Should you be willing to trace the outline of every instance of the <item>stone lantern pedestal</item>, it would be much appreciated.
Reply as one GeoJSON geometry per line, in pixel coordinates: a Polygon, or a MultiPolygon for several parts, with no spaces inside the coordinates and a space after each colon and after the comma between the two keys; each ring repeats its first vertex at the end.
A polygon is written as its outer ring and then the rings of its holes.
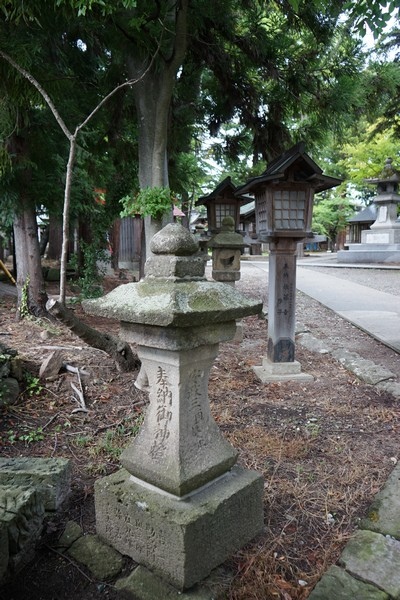
{"type": "Polygon", "coordinates": [[[142,428],[135,440],[122,454],[121,461],[123,468],[115,474],[97,481],[95,490],[96,524],[98,533],[115,548],[156,573],[180,590],[185,590],[203,579],[217,566],[261,531],[263,524],[263,481],[260,475],[236,465],[237,453],[222,436],[211,414],[207,393],[209,373],[217,353],[219,343],[233,338],[236,328],[235,319],[261,312],[262,304],[246,298],[229,286],[206,280],[204,276],[204,256],[197,254],[198,247],[190,233],[178,224],[170,224],[154,237],[151,244],[153,254],[146,264],[145,277],[141,282],[121,286],[103,298],[85,302],[85,310],[96,315],[117,318],[121,321],[121,334],[124,339],[136,342],[142,363],[140,379],[148,382],[150,402],[142,428]]]}

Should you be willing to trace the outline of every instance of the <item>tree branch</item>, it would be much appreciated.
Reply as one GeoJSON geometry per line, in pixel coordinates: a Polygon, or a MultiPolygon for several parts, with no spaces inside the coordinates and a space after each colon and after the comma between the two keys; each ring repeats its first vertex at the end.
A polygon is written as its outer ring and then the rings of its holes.
{"type": "Polygon", "coordinates": [[[57,122],[67,138],[70,141],[73,135],[69,130],[60,115],[51,99],[47,93],[37,80],[27,71],[22,67],[7,54],[0,50],[0,56],[5,60],[12,66],[36,88],[39,92],[45,101],[47,103],[57,122]]]}
{"type": "Polygon", "coordinates": [[[46,307],[50,314],[59,320],[81,339],[91,346],[104,351],[114,359],[120,371],[133,371],[140,363],[138,357],[133,352],[129,344],[109,334],[104,334],[89,326],[75,316],[73,312],[55,300],[48,300],[46,307]]]}

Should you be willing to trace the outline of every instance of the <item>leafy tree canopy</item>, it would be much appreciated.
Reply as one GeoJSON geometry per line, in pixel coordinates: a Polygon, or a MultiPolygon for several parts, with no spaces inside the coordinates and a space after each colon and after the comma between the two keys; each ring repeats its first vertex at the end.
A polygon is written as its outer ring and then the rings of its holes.
{"type": "Polygon", "coordinates": [[[354,206],[349,200],[344,197],[333,196],[321,200],[314,205],[312,227],[313,231],[326,236],[333,242],[335,242],[337,235],[346,229],[348,219],[353,215],[355,210],[354,206]]]}

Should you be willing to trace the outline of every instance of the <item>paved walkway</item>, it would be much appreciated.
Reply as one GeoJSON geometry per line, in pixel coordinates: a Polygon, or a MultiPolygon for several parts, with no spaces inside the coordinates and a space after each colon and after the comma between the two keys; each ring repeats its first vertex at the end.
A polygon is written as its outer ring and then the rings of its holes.
{"type": "MultiPolygon", "coordinates": [[[[318,257],[320,258],[302,259],[298,260],[296,288],[313,298],[389,347],[400,353],[400,298],[388,293],[378,291],[368,286],[364,286],[346,279],[340,279],[340,275],[332,276],[318,271],[318,266],[342,267],[332,258],[318,257]]],[[[253,261],[243,261],[241,268],[245,269],[247,264],[268,272],[268,259],[253,261]]],[[[378,267],[375,265],[346,265],[341,266],[348,268],[364,268],[371,269],[378,267]]],[[[379,269],[400,270],[400,267],[389,266],[387,267],[379,265],[379,269]]]]}

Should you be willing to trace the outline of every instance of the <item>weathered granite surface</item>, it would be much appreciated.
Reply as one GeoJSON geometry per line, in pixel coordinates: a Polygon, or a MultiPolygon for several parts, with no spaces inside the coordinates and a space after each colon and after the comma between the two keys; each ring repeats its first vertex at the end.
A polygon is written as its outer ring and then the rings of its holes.
{"type": "Polygon", "coordinates": [[[22,486],[16,486],[0,485],[0,541],[0,578],[8,574],[13,575],[33,558],[35,547],[42,530],[44,515],[44,508],[41,495],[33,488],[22,486]]]}
{"type": "Polygon", "coordinates": [[[123,469],[107,477],[97,480],[95,486],[96,524],[99,535],[113,545],[117,550],[150,569],[181,591],[190,587],[209,575],[211,571],[261,531],[263,524],[262,500],[263,480],[259,474],[235,466],[227,474],[183,500],[168,494],[163,494],[151,487],[147,488],[138,480],[132,480],[128,472],[123,469]]]}
{"type": "Polygon", "coordinates": [[[218,352],[218,343],[234,338],[237,319],[262,312],[262,301],[247,298],[229,285],[205,280],[205,256],[199,252],[197,242],[187,229],[174,222],[156,234],[150,244],[152,254],[146,262],[144,279],[138,283],[121,286],[103,298],[85,302],[84,309],[91,314],[120,319],[122,337],[136,343],[141,365],[137,386],[149,392],[149,405],[144,423],[138,435],[120,457],[123,468],[117,473],[97,481],[95,490],[97,532],[118,550],[158,574],[181,591],[194,585],[256,535],[263,528],[263,480],[261,475],[236,467],[237,452],[222,435],[210,411],[208,392],[209,374],[218,352]]]}
{"type": "Polygon", "coordinates": [[[215,597],[213,591],[202,586],[195,586],[193,589],[186,592],[180,592],[153,573],[141,566],[137,566],[128,577],[118,580],[115,588],[132,593],[133,597],[139,600],[213,600],[215,597]]]}
{"type": "Polygon", "coordinates": [[[391,596],[397,599],[400,595],[400,542],[394,538],[366,530],[360,530],[353,536],[347,544],[339,560],[339,562],[349,573],[358,578],[374,585],[383,590],[391,596]]]}
{"type": "Polygon", "coordinates": [[[0,342],[0,407],[12,404],[16,401],[19,395],[20,391],[17,374],[18,374],[22,377],[21,371],[18,367],[17,351],[6,346],[0,342]]]}
{"type": "Polygon", "coordinates": [[[367,383],[374,385],[380,382],[392,379],[394,378],[393,373],[381,366],[374,363],[373,361],[363,358],[357,354],[343,349],[339,349],[332,352],[332,356],[361,379],[367,383]]]}
{"type": "Polygon", "coordinates": [[[42,496],[46,511],[56,511],[70,491],[71,465],[67,459],[59,458],[40,458],[22,457],[9,459],[0,457],[0,484],[9,486],[14,485],[21,485],[39,490],[42,496]]]}
{"type": "Polygon", "coordinates": [[[369,508],[366,518],[361,521],[361,528],[388,535],[400,540],[400,464],[397,464],[393,470],[384,487],[375,497],[373,502],[369,508]]]}
{"type": "Polygon", "coordinates": [[[330,567],[313,591],[309,598],[313,600],[389,600],[388,594],[371,585],[353,577],[343,569],[335,566],[330,567]]]}
{"type": "Polygon", "coordinates": [[[86,535],[78,538],[68,550],[68,554],[78,561],[86,566],[94,575],[100,581],[108,580],[118,575],[122,568],[123,564],[123,558],[115,549],[104,543],[98,535],[86,535]]]}
{"type": "Polygon", "coordinates": [[[79,538],[84,534],[81,528],[76,522],[72,521],[67,521],[66,525],[63,533],[58,541],[57,547],[61,549],[67,549],[79,538]]]}

